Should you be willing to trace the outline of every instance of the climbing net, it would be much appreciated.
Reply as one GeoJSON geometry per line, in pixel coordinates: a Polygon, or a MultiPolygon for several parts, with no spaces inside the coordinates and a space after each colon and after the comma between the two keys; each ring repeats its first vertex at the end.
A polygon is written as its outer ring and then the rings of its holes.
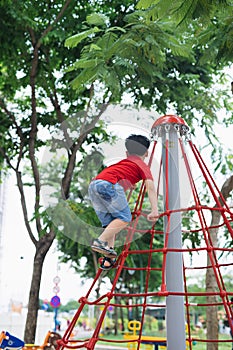
{"type": "MultiPolygon", "coordinates": [[[[227,291],[222,272],[233,267],[232,252],[232,246],[218,243],[218,232],[222,232],[226,242],[233,240],[233,230],[232,225],[233,215],[223,193],[219,189],[214,179],[196,147],[191,140],[186,126],[183,122],[176,124],[159,124],[153,129],[154,141],[149,163],[151,167],[158,144],[158,138],[163,137],[165,151],[159,162],[157,185],[158,193],[161,185],[165,188],[163,201],[164,208],[160,215],[160,219],[148,229],[144,229],[139,223],[141,219],[147,217],[143,207],[146,191],[144,182],[142,184],[133,211],[133,220],[126,230],[125,242],[121,253],[118,258],[112,281],[111,288],[102,295],[94,299],[90,297],[92,292],[97,288],[99,278],[105,273],[99,269],[87,294],[79,300],[80,305],[76,313],[61,340],[58,341],[58,349],[63,348],[76,349],[80,348],[93,349],[100,341],[109,344],[124,344],[130,349],[138,349],[145,344],[154,344],[156,350],[160,344],[166,346],[166,338],[148,336],[143,331],[147,315],[162,309],[166,312],[168,298],[182,298],[184,306],[186,327],[185,337],[186,349],[192,350],[196,342],[224,344],[232,342],[230,335],[225,340],[214,336],[219,323],[213,322],[207,325],[207,333],[198,334],[192,327],[192,316],[208,312],[212,321],[218,319],[218,310],[223,310],[233,333],[231,320],[233,316],[232,309],[233,292],[227,291]],[[188,207],[171,208],[168,188],[170,179],[169,168],[169,149],[171,142],[169,138],[170,127],[174,129],[177,135],[179,150],[189,184],[191,203],[188,207]],[[116,321],[126,311],[130,320],[136,319],[135,327],[131,328],[133,333],[125,336],[118,340],[106,337],[102,334],[106,316],[113,308],[116,321]],[[100,311],[92,334],[85,339],[74,339],[72,334],[82,312],[86,306],[93,306],[100,311]],[[183,287],[179,290],[170,290],[167,286],[167,280],[166,271],[169,258],[178,254],[182,260],[183,287]],[[180,215],[181,221],[180,225],[183,244],[180,248],[172,247],[169,243],[171,233],[170,224],[173,216],[178,213],[180,215]],[[188,282],[189,278],[200,273],[208,275],[211,282],[203,292],[192,292],[188,282]],[[206,195],[201,200],[187,153],[188,148],[200,172],[202,180],[206,185],[206,195]],[[126,285],[129,277],[136,272],[140,277],[140,287],[138,291],[132,287],[124,291],[119,287],[119,283],[126,285]],[[134,236],[146,238],[147,246],[140,249],[140,238],[135,242],[134,236]],[[136,257],[140,257],[140,266],[131,263],[136,257]],[[163,230],[157,228],[159,221],[165,223],[163,230]],[[191,242],[193,237],[199,238],[198,246],[191,242]],[[153,289],[155,277],[159,284],[159,288],[153,289]],[[193,297],[198,297],[199,303],[192,303],[193,297]],[[195,260],[199,263],[195,265],[191,262],[195,260]],[[164,169],[163,180],[162,173],[164,169]]],[[[177,320],[173,320],[175,328],[177,320]]]]}

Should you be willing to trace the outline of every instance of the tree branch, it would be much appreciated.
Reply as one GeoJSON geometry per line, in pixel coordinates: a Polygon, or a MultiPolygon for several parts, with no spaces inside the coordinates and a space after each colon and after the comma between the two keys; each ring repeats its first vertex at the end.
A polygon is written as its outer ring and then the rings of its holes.
{"type": "MultiPolygon", "coordinates": [[[[31,105],[32,109],[31,122],[31,128],[29,136],[29,152],[33,174],[35,185],[35,211],[38,212],[40,205],[40,191],[41,187],[40,180],[40,176],[35,156],[35,146],[37,135],[37,122],[36,99],[36,75],[38,66],[39,56],[39,49],[42,43],[43,38],[53,29],[53,27],[59,20],[63,15],[66,9],[70,5],[71,0],[67,0],[58,14],[52,25],[50,25],[45,29],[37,43],[35,41],[34,31],[29,27],[29,32],[31,37],[33,48],[34,46],[32,63],[30,75],[31,97],[31,105]]],[[[41,226],[40,215],[36,215],[36,221],[37,231],[40,232],[41,230],[41,226]]]]}
{"type": "Polygon", "coordinates": [[[29,234],[30,237],[35,246],[37,242],[33,234],[30,226],[28,217],[26,201],[23,187],[22,176],[20,171],[19,173],[19,166],[21,161],[23,157],[23,150],[25,143],[25,138],[23,134],[22,130],[17,123],[14,114],[9,111],[3,99],[0,99],[0,106],[4,111],[9,118],[11,119],[16,128],[16,131],[20,139],[20,143],[18,155],[17,164],[15,168],[13,165],[10,159],[2,146],[0,149],[0,152],[10,168],[13,169],[16,175],[18,189],[19,189],[21,199],[21,203],[23,214],[25,225],[29,234]]]}
{"type": "Polygon", "coordinates": [[[61,123],[61,128],[64,134],[64,138],[65,136],[67,150],[68,150],[72,147],[73,143],[73,141],[70,137],[68,133],[66,123],[64,123],[65,119],[61,110],[61,108],[58,99],[56,89],[54,89],[53,94],[53,96],[51,93],[50,98],[51,102],[53,105],[55,109],[57,116],[58,121],[61,123]]]}
{"type": "Polygon", "coordinates": [[[26,227],[31,240],[36,247],[37,241],[34,236],[32,232],[31,228],[29,224],[29,221],[27,211],[25,196],[24,191],[22,179],[21,172],[17,171],[16,170],[17,186],[18,186],[21,198],[21,202],[23,213],[24,220],[25,224],[26,227]]]}
{"type": "Polygon", "coordinates": [[[65,4],[63,6],[54,21],[53,24],[51,24],[45,29],[37,43],[37,48],[39,48],[41,44],[44,37],[52,30],[54,26],[59,20],[63,15],[69,5],[71,1],[72,0],[66,0],[65,4]]]}
{"type": "Polygon", "coordinates": [[[72,152],[69,158],[64,176],[62,180],[62,186],[61,193],[62,197],[64,200],[68,198],[69,194],[71,181],[72,179],[73,171],[75,166],[76,154],[87,137],[87,136],[93,129],[100,118],[101,116],[107,108],[109,104],[110,103],[105,103],[107,104],[102,104],[102,105],[99,112],[89,125],[86,126],[85,130],[82,129],[83,131],[72,148],[72,152]]]}
{"type": "Polygon", "coordinates": [[[17,164],[16,167],[13,167],[11,163],[9,157],[8,160],[6,155],[5,153],[5,158],[7,162],[7,163],[12,169],[16,171],[16,168],[18,171],[19,167],[19,166],[23,156],[23,150],[25,143],[25,138],[23,134],[22,129],[17,123],[14,114],[9,111],[4,100],[1,97],[0,102],[0,106],[6,114],[12,121],[16,128],[16,131],[20,139],[20,144],[19,148],[17,164]]]}
{"type": "MultiPolygon", "coordinates": [[[[29,135],[29,155],[31,163],[35,185],[35,202],[34,209],[35,207],[35,212],[39,212],[40,200],[40,187],[41,189],[40,180],[40,176],[37,163],[35,156],[35,145],[37,137],[37,122],[36,99],[36,78],[35,80],[38,64],[38,48],[35,48],[34,50],[31,71],[30,75],[31,97],[31,106],[32,110],[31,119],[31,129],[29,135]]],[[[36,225],[38,233],[41,231],[41,225],[40,218],[37,214],[36,219],[36,225]]]]}
{"type": "MultiPolygon", "coordinates": [[[[231,175],[224,183],[221,189],[221,191],[222,195],[225,200],[229,197],[230,194],[233,189],[233,175],[231,175]]],[[[220,197],[220,201],[222,205],[222,201],[220,197]]]]}
{"type": "Polygon", "coordinates": [[[8,166],[15,171],[16,171],[16,168],[11,164],[11,160],[10,159],[7,155],[3,147],[0,147],[0,152],[5,160],[8,166]]]}

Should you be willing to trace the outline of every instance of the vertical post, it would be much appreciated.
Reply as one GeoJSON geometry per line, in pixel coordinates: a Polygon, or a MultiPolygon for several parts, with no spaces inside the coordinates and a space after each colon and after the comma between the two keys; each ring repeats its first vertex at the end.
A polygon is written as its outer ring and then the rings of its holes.
{"type": "Polygon", "coordinates": [[[58,325],[57,317],[58,315],[58,308],[54,308],[54,332],[58,331],[58,328],[57,330],[58,327],[57,328],[58,325]]]}
{"type": "MultiPolygon", "coordinates": [[[[0,264],[0,293],[4,290],[2,274],[3,272],[2,268],[3,264],[2,265],[3,255],[2,237],[3,229],[3,224],[4,208],[5,190],[6,183],[5,182],[2,176],[1,170],[0,172],[0,264]]],[[[0,307],[0,312],[3,306],[3,294],[0,294],[0,298],[1,302],[0,307]]]]}
{"type": "MultiPolygon", "coordinates": [[[[173,124],[166,124],[162,132],[162,143],[163,179],[163,190],[165,211],[170,210],[180,209],[180,197],[179,174],[178,143],[178,136],[173,124]]],[[[167,350],[185,350],[186,348],[184,297],[180,296],[168,295],[166,302],[166,314],[167,336],[167,350]]],[[[166,265],[166,284],[168,292],[184,292],[184,286],[182,252],[169,252],[168,250],[166,265]]],[[[164,218],[164,233],[168,233],[168,248],[182,249],[181,218],[181,213],[178,211],[172,213],[164,218]]]]}

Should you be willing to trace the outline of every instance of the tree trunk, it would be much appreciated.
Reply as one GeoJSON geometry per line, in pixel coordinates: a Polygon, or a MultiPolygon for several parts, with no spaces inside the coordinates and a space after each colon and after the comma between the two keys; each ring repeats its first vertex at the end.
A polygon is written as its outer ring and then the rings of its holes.
{"type": "MultiPolygon", "coordinates": [[[[121,325],[121,329],[122,335],[125,331],[124,320],[124,314],[123,310],[124,310],[121,306],[120,311],[121,325]]],[[[121,301],[120,299],[120,303],[121,305],[121,301]]]]}
{"type": "MultiPolygon", "coordinates": [[[[207,307],[206,312],[207,337],[208,340],[214,339],[218,339],[218,323],[217,306],[210,306],[212,307],[207,307]]],[[[216,292],[218,289],[217,282],[212,268],[208,268],[206,274],[206,292],[216,292]]],[[[224,183],[221,189],[221,193],[225,201],[229,196],[233,188],[233,176],[230,176],[224,183]]],[[[219,224],[221,215],[219,211],[213,209],[212,214],[211,227],[215,227],[219,224]]],[[[214,247],[219,247],[218,240],[218,228],[214,228],[210,230],[212,245],[214,247]]],[[[207,350],[218,350],[218,343],[207,343],[207,350]]],[[[207,303],[212,304],[217,302],[217,296],[207,296],[207,303]]],[[[207,266],[211,265],[209,254],[207,257],[207,266]]],[[[224,201],[220,198],[219,200],[222,206],[224,201]]]]}
{"type": "Polygon", "coordinates": [[[28,306],[28,310],[25,327],[24,334],[24,339],[25,343],[31,344],[35,344],[35,338],[37,325],[37,321],[39,305],[39,295],[41,279],[42,272],[44,260],[46,255],[50,248],[55,238],[55,234],[52,230],[50,233],[46,234],[39,240],[36,248],[36,252],[34,258],[33,271],[30,289],[29,296],[28,306]]]}
{"type": "MultiPolygon", "coordinates": [[[[114,333],[117,337],[118,333],[118,309],[120,308],[116,307],[114,309],[114,333]]],[[[116,304],[120,303],[119,297],[116,297],[116,304]]]]}
{"type": "MultiPolygon", "coordinates": [[[[206,319],[207,335],[207,339],[210,340],[218,339],[218,316],[217,312],[218,310],[217,306],[211,306],[206,308],[206,319]]],[[[206,292],[217,292],[217,282],[212,268],[208,268],[206,272],[206,292]]],[[[217,235],[218,231],[217,229],[211,229],[211,238],[213,247],[218,247],[218,239],[217,235]]],[[[219,212],[213,211],[211,225],[212,226],[216,225],[219,221],[220,217],[219,212]]],[[[207,304],[213,304],[217,303],[217,296],[207,296],[206,300],[207,304]]],[[[207,350],[218,350],[218,343],[207,343],[207,350]]],[[[211,266],[211,263],[209,255],[207,255],[207,266],[211,266]]]]}

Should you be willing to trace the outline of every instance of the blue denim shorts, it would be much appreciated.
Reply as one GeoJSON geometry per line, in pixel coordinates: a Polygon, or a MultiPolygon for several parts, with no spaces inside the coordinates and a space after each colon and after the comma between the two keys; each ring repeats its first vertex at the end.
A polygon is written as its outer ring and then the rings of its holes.
{"type": "Polygon", "coordinates": [[[108,225],[112,221],[117,218],[123,220],[121,221],[130,222],[132,218],[130,209],[127,200],[123,187],[118,184],[113,184],[107,181],[103,180],[94,180],[90,183],[88,193],[94,209],[103,227],[108,225]]]}

